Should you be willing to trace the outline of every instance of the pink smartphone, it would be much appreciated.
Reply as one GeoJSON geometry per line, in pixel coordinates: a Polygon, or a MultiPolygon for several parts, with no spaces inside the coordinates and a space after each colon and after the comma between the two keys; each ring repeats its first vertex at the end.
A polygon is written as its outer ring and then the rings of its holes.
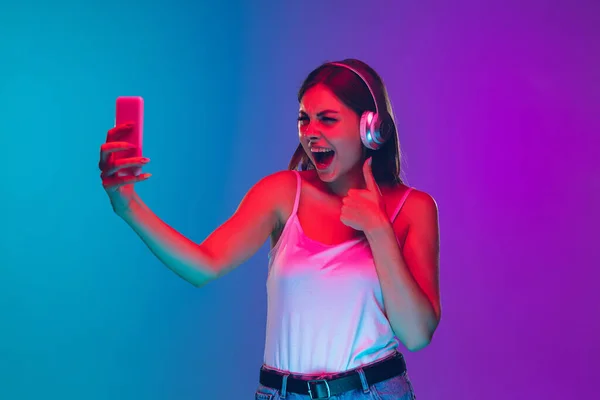
{"type": "MultiPolygon", "coordinates": [[[[130,150],[120,151],[113,153],[113,160],[132,157],[142,157],[143,133],[143,116],[144,102],[142,97],[136,96],[122,96],[117,98],[116,103],[116,111],[115,126],[130,123],[135,124],[130,133],[118,140],[127,142],[136,146],[136,148],[130,150]]],[[[142,172],[139,166],[134,168],[126,168],[119,171],[116,176],[137,176],[142,172]]]]}

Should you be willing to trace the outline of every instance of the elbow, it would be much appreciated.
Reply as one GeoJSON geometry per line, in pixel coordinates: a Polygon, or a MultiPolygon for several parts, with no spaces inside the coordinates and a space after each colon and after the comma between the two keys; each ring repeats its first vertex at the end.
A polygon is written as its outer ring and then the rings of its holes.
{"type": "Polygon", "coordinates": [[[197,278],[190,282],[195,288],[201,288],[205,286],[209,283],[215,280],[220,276],[216,274],[202,274],[202,276],[197,278]]]}
{"type": "Polygon", "coordinates": [[[210,281],[209,280],[205,280],[203,281],[193,282],[192,285],[196,288],[201,288],[207,285],[210,281]]]}
{"type": "Polygon", "coordinates": [[[416,352],[423,349],[429,345],[431,343],[432,335],[427,335],[429,336],[422,336],[405,341],[405,345],[407,349],[411,352],[416,352]]]}
{"type": "Polygon", "coordinates": [[[193,269],[195,273],[194,274],[193,281],[191,281],[192,285],[197,288],[201,288],[205,286],[209,283],[221,277],[224,273],[225,268],[218,265],[215,261],[208,262],[204,259],[204,263],[195,265],[193,269]]]}
{"type": "Polygon", "coordinates": [[[439,319],[437,317],[435,320],[423,325],[420,329],[417,329],[408,335],[404,335],[402,342],[409,351],[414,352],[421,350],[428,346],[431,343],[434,333],[436,330],[439,323],[439,319]]]}
{"type": "Polygon", "coordinates": [[[215,273],[208,273],[205,271],[200,271],[197,269],[193,274],[186,279],[190,284],[196,288],[201,288],[205,286],[212,281],[218,279],[219,275],[215,273]]]}

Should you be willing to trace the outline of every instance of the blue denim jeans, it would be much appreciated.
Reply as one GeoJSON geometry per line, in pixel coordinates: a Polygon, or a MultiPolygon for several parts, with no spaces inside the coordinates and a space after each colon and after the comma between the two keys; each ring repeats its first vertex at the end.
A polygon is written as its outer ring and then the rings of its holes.
{"type": "MultiPolygon", "coordinates": [[[[384,381],[368,386],[365,379],[362,370],[358,370],[363,384],[362,389],[352,390],[339,395],[330,397],[330,400],[414,400],[416,399],[411,382],[406,372],[402,374],[384,381]]],[[[291,393],[283,393],[278,390],[259,384],[258,388],[255,394],[255,400],[310,400],[310,396],[291,393]]]]}

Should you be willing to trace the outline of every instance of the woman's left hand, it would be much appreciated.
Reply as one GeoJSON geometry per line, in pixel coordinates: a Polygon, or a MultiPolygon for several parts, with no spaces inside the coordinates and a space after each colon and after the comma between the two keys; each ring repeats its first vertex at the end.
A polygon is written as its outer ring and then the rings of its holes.
{"type": "Polygon", "coordinates": [[[346,225],[360,231],[367,232],[380,227],[388,221],[385,203],[379,187],[373,177],[371,165],[372,158],[368,158],[363,165],[363,172],[366,185],[366,189],[361,190],[357,189],[350,189],[347,195],[343,200],[340,219],[346,225]]]}

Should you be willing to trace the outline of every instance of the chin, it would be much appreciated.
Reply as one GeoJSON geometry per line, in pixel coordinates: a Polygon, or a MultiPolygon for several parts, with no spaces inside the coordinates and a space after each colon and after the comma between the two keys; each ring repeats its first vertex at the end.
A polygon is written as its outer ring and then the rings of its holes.
{"type": "Polygon", "coordinates": [[[333,182],[339,177],[338,170],[335,165],[332,165],[328,168],[324,170],[321,170],[315,167],[316,172],[322,182],[329,183],[333,182]]]}
{"type": "Polygon", "coordinates": [[[317,173],[321,181],[325,183],[331,183],[335,181],[335,176],[334,176],[330,174],[325,174],[318,172],[317,173]]]}

